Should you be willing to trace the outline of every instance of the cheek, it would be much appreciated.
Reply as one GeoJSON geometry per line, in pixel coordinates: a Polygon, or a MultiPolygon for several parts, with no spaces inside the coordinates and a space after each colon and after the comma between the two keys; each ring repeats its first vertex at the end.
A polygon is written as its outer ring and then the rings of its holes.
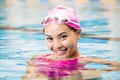
{"type": "Polygon", "coordinates": [[[63,42],[62,44],[66,47],[72,47],[76,45],[76,40],[68,39],[64,41],[63,42]]]}
{"type": "Polygon", "coordinates": [[[50,50],[52,48],[52,44],[51,43],[46,41],[47,46],[50,50]]]}

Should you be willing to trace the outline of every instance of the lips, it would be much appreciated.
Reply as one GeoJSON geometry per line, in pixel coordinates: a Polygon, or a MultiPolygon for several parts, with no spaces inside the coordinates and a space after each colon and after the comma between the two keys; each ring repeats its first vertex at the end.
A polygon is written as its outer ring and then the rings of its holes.
{"type": "Polygon", "coordinates": [[[65,50],[55,50],[55,53],[59,55],[63,55],[66,54],[68,49],[63,49],[65,50]]]}

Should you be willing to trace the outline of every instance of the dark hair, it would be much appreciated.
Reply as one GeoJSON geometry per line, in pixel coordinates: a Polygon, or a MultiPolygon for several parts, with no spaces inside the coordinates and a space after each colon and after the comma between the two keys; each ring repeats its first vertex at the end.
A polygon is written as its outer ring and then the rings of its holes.
{"type": "Polygon", "coordinates": [[[72,27],[68,25],[69,29],[73,30],[74,32],[78,31],[72,27]]]}

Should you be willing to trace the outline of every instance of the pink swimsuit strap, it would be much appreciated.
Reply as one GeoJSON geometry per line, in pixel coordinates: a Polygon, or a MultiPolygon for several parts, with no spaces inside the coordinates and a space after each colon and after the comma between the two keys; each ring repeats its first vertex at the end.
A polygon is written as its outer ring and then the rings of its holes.
{"type": "Polygon", "coordinates": [[[36,59],[33,64],[35,64],[39,72],[45,75],[47,75],[47,76],[52,78],[57,77],[68,76],[69,74],[67,73],[74,70],[85,69],[85,65],[78,62],[79,58],[77,58],[66,60],[55,60],[47,59],[46,57],[50,55],[51,54],[48,54],[46,55],[36,59]]]}

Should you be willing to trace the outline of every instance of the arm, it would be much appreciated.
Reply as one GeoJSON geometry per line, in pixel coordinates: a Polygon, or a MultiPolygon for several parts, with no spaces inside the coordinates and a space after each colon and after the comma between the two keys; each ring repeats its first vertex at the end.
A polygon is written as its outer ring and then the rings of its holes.
{"type": "Polygon", "coordinates": [[[28,62],[28,64],[26,68],[26,74],[20,78],[22,78],[22,80],[34,80],[38,75],[38,73],[34,65],[30,64],[33,62],[29,61],[31,62],[28,62]]]}
{"type": "Polygon", "coordinates": [[[103,64],[108,65],[114,67],[120,67],[120,62],[117,62],[108,60],[97,58],[87,57],[87,59],[89,62],[93,62],[103,64]]]}
{"type": "Polygon", "coordinates": [[[103,70],[112,71],[120,70],[120,62],[117,62],[103,59],[97,58],[87,57],[82,60],[85,61],[88,63],[94,62],[95,63],[104,64],[112,67],[114,68],[105,69],[103,70]]]}
{"type": "Polygon", "coordinates": [[[116,71],[120,70],[120,62],[117,62],[103,59],[96,58],[88,57],[83,57],[85,58],[80,58],[79,62],[84,64],[93,63],[95,63],[104,64],[112,67],[109,68],[100,70],[90,69],[92,68],[84,70],[79,70],[81,73],[83,77],[83,79],[87,80],[86,79],[100,78],[101,78],[101,74],[104,73],[106,73],[110,71],[116,71]]]}
{"type": "Polygon", "coordinates": [[[20,78],[22,79],[20,80],[47,80],[49,79],[45,76],[39,73],[36,67],[33,63],[33,61],[37,58],[41,56],[43,56],[43,54],[41,55],[42,54],[34,56],[29,62],[26,63],[28,64],[26,68],[26,74],[20,78]]]}

